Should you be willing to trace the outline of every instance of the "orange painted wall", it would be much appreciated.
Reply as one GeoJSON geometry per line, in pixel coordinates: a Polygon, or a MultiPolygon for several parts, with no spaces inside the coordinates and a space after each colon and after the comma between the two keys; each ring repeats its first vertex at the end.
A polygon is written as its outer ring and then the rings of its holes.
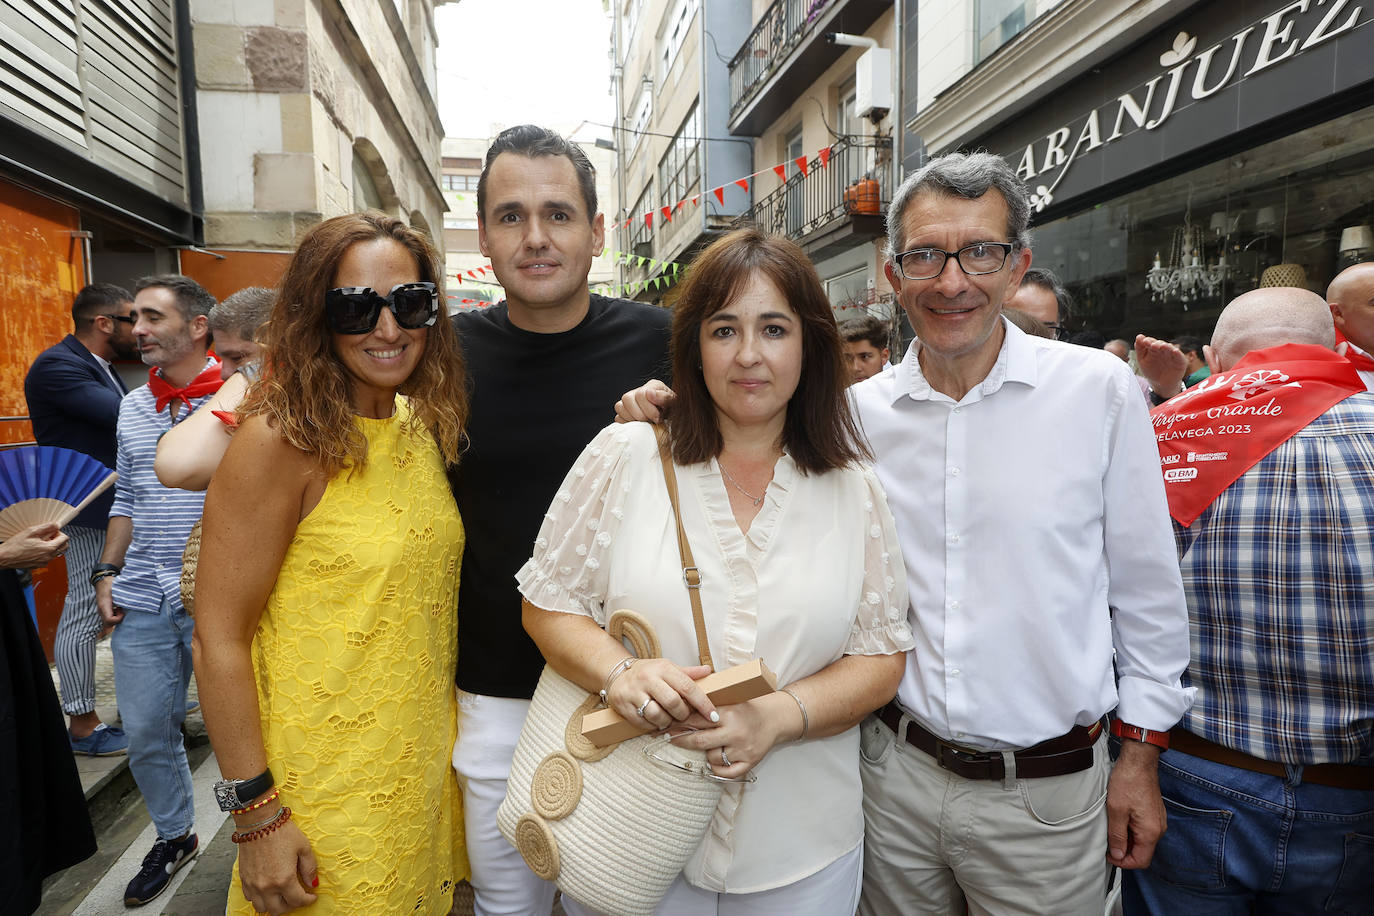
{"type": "MultiPolygon", "coordinates": [[[[81,240],[72,234],[81,229],[78,210],[0,180],[0,339],[6,343],[0,351],[0,415],[27,417],[28,411],[22,385],[28,368],[39,353],[60,340],[71,330],[70,312],[73,295],[84,283],[84,255],[81,240]]],[[[40,636],[51,661],[52,643],[66,591],[65,562],[58,558],[49,567],[34,571],[35,600],[40,636]]],[[[26,421],[0,421],[0,444],[33,441],[31,425],[26,421]]]]}
{"type": "Polygon", "coordinates": [[[218,300],[248,286],[275,287],[279,281],[291,256],[289,252],[243,251],[215,251],[222,257],[183,249],[179,253],[182,273],[196,280],[218,300]]]}

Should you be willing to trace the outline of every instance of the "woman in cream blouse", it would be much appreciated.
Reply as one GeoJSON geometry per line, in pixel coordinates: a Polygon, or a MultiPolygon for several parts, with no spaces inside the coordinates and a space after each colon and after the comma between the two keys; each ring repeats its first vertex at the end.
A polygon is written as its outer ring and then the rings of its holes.
{"type": "MultiPolygon", "coordinates": [[[[610,425],[581,454],[548,511],[530,560],[516,576],[525,601],[524,624],[554,670],[595,693],[627,654],[602,628],[613,611],[628,607],[647,617],[657,631],[665,655],[616,672],[607,691],[610,705],[649,732],[680,724],[696,727],[676,743],[706,751],[708,764],[722,777],[758,776],[754,783],[728,785],[703,842],[659,908],[667,914],[778,912],[829,914],[854,911],[861,879],[863,826],[856,723],[894,696],[912,642],[902,561],[889,511],[843,393],[848,377],[833,314],[813,267],[796,244],[741,229],[712,244],[694,263],[675,303],[672,348],[677,398],[668,419],[683,521],[703,582],[701,595],[712,656],[720,669],[761,657],[787,689],[744,703],[714,708],[694,682],[707,671],[698,665],[692,613],[682,578],[674,525],[652,427],[646,424],[610,425]]],[[[564,906],[574,915],[586,910],[565,897],[564,906]]]]}

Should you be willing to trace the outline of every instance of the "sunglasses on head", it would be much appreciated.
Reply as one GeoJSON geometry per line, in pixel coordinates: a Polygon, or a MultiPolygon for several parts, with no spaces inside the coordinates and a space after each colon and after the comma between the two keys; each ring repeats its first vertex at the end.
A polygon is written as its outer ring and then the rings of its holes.
{"type": "Polygon", "coordinates": [[[383,308],[389,308],[400,328],[411,329],[432,326],[436,321],[439,310],[439,298],[435,284],[427,281],[397,284],[385,297],[369,287],[347,287],[331,289],[325,293],[325,313],[328,326],[333,332],[343,334],[363,334],[371,332],[375,328],[383,308]]]}

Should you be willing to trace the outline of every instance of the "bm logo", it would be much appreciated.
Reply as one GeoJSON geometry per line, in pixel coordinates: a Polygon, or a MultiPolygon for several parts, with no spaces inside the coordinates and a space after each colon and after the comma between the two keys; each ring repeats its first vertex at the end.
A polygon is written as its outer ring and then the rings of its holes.
{"type": "Polygon", "coordinates": [[[1184,467],[1180,468],[1170,468],[1164,471],[1164,478],[1166,482],[1180,482],[1193,479],[1198,476],[1198,469],[1195,467],[1184,467]]]}

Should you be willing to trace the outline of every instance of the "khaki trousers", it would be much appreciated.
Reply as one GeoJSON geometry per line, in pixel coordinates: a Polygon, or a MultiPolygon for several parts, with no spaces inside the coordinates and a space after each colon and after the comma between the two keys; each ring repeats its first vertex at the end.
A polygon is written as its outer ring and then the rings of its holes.
{"type": "MultiPolygon", "coordinates": [[[[862,916],[916,916],[920,914],[964,914],[1021,914],[1028,916],[1102,916],[1107,890],[1105,795],[1111,766],[1104,736],[1096,743],[1094,767],[1079,773],[1038,779],[968,780],[939,767],[931,756],[903,741],[872,715],[861,725],[861,761],[866,829],[863,888],[858,913],[862,916]]],[[[909,722],[904,716],[898,726],[904,732],[909,722]]]]}

